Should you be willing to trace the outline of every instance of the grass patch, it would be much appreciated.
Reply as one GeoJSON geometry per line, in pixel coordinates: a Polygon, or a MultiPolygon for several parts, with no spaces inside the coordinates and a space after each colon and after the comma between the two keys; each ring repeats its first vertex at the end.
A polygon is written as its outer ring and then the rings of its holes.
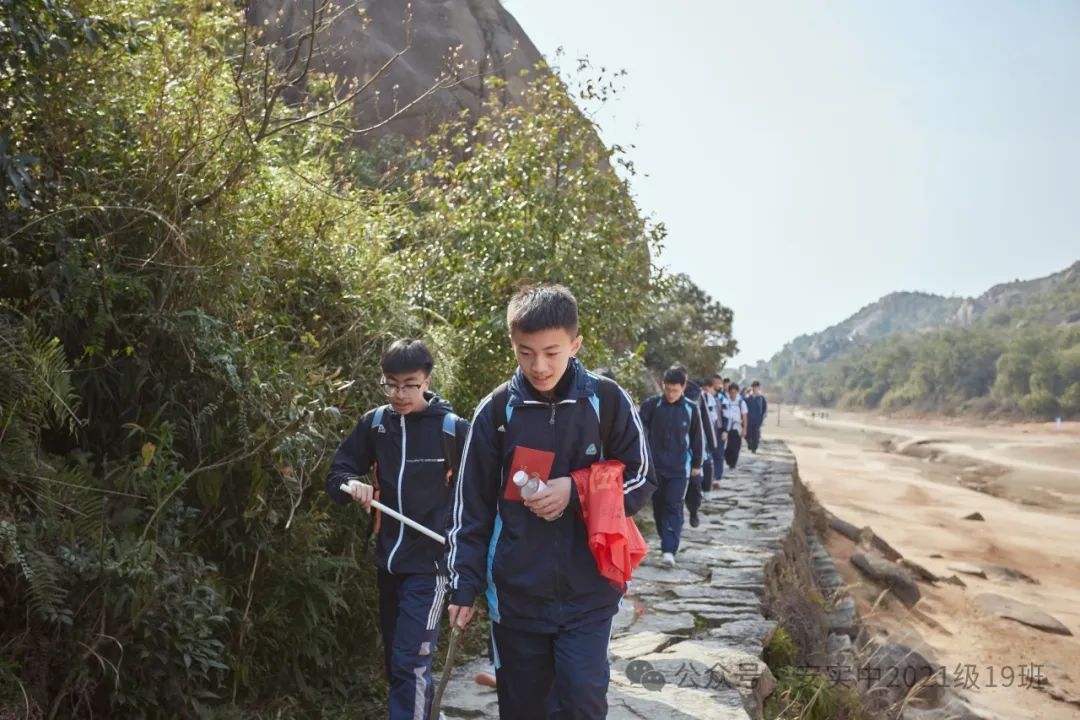
{"type": "Polygon", "coordinates": [[[798,648],[788,632],[782,626],[777,628],[764,649],[763,660],[773,673],[777,676],[782,669],[793,665],[798,654],[798,648]]]}
{"type": "Polygon", "coordinates": [[[766,720],[858,720],[865,717],[859,698],[853,691],[827,678],[814,667],[803,667],[796,664],[800,654],[800,649],[788,631],[780,626],[764,648],[763,657],[778,683],[763,707],[766,720]]]}
{"type": "Polygon", "coordinates": [[[766,703],[764,713],[767,720],[858,720],[864,717],[859,699],[850,689],[834,683],[814,669],[785,666],[774,673],[778,684],[766,703]]]}

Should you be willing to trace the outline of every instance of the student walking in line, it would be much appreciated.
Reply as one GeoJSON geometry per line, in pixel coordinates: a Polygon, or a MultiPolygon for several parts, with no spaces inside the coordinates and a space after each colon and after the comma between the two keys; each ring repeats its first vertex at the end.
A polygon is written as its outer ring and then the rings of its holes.
{"type": "Polygon", "coordinates": [[[683,505],[691,479],[700,476],[705,450],[705,438],[699,406],[684,395],[688,376],[683,368],[673,367],[665,372],[663,379],[663,394],[645,399],[641,405],[641,419],[648,432],[649,446],[656,469],[658,489],[653,496],[653,510],[664,562],[673,567],[680,542],[683,522],[683,505]]]}
{"type": "Polygon", "coordinates": [[[724,456],[725,444],[723,439],[724,427],[723,404],[725,400],[725,393],[723,389],[723,378],[718,374],[714,374],[703,387],[708,397],[706,408],[709,420],[712,424],[716,442],[713,452],[713,476],[707,486],[703,480],[703,491],[707,492],[722,479],[725,461],[724,456]]]}
{"type": "MultiPolygon", "coordinates": [[[[342,504],[354,501],[370,512],[373,498],[440,534],[448,527],[452,489],[469,424],[453,414],[450,405],[429,390],[434,361],[428,349],[419,341],[400,340],[391,345],[381,359],[383,375],[379,385],[391,402],[366,413],[336,452],[327,476],[326,491],[335,502],[342,504]],[[370,472],[372,483],[360,480],[370,472]]],[[[434,693],[430,672],[447,585],[443,545],[390,517],[377,517],[376,552],[379,621],[383,641],[385,670],[389,685],[389,720],[409,720],[428,717],[434,693]]]]}
{"type": "Polygon", "coordinates": [[[767,414],[768,407],[766,398],[761,392],[760,382],[755,380],[751,383],[750,395],[746,398],[747,412],[746,438],[747,446],[752,453],[756,453],[760,441],[762,428],[767,414]]]}
{"type": "Polygon", "coordinates": [[[702,470],[699,475],[690,477],[685,498],[686,508],[689,514],[689,522],[691,526],[696,528],[701,524],[699,515],[704,493],[711,489],[713,470],[713,457],[717,442],[715,427],[709,422],[708,405],[711,398],[701,385],[688,378],[684,394],[686,398],[697,404],[702,423],[705,445],[703,449],[702,470]]]}
{"type": "Polygon", "coordinates": [[[725,443],[725,459],[729,469],[734,470],[737,464],[741,448],[743,428],[747,425],[748,408],[745,399],[741,396],[739,386],[735,383],[731,383],[728,387],[728,396],[724,405],[725,425],[726,432],[722,434],[722,438],[725,443]]]}
{"type": "Polygon", "coordinates": [[[578,303],[568,288],[543,284],[518,291],[508,304],[507,323],[518,367],[510,381],[493,390],[476,409],[452,506],[453,522],[448,539],[451,588],[449,620],[460,628],[472,620],[476,596],[486,591],[500,715],[505,720],[546,720],[550,717],[580,720],[599,720],[606,717],[609,670],[607,651],[612,621],[623,593],[601,575],[589,546],[586,526],[577,511],[580,504],[570,474],[608,458],[625,465],[622,483],[624,509],[628,517],[640,510],[654,490],[644,429],[629,397],[616,383],[586,370],[575,357],[584,339],[578,333],[578,303]],[[544,475],[545,487],[526,496],[511,478],[524,470],[544,475]],[[520,467],[514,463],[528,457],[533,466],[520,467]]]}

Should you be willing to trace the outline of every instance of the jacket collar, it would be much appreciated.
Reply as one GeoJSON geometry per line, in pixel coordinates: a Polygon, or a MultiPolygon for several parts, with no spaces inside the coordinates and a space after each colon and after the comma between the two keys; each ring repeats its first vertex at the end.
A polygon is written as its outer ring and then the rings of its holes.
{"type": "Polygon", "coordinates": [[[524,376],[519,366],[516,370],[509,385],[509,401],[512,406],[519,406],[527,404],[544,404],[576,402],[580,398],[589,397],[596,394],[598,381],[596,376],[586,370],[576,358],[571,358],[565,375],[560,381],[554,400],[547,399],[536,393],[524,376]],[[564,384],[566,389],[564,393],[559,392],[564,384]]]}

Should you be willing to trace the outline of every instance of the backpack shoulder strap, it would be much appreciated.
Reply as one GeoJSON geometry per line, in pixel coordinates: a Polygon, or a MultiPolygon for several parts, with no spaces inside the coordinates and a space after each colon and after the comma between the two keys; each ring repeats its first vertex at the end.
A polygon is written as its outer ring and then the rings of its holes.
{"type": "Polygon", "coordinates": [[[494,417],[494,427],[497,437],[502,437],[499,433],[499,427],[504,428],[512,416],[513,410],[509,403],[509,382],[502,384],[491,393],[494,417]]]}
{"type": "Polygon", "coordinates": [[[608,378],[600,376],[598,382],[599,407],[598,412],[602,447],[605,451],[611,447],[614,428],[614,419],[616,415],[622,391],[616,383],[608,378]]]}
{"type": "MultiPolygon", "coordinates": [[[[372,421],[368,433],[368,441],[372,458],[376,458],[375,449],[376,439],[381,430],[385,432],[383,425],[384,415],[388,405],[384,405],[376,408],[372,417],[372,421]]],[[[364,541],[366,549],[370,544],[372,537],[379,532],[381,524],[381,511],[374,510],[371,521],[368,526],[368,531],[364,541]]],[[[378,462],[373,462],[371,474],[374,491],[374,497],[377,501],[381,496],[381,483],[378,462]]]]}
{"type": "Polygon", "coordinates": [[[371,425],[371,432],[378,432],[375,428],[382,426],[383,417],[387,406],[386,404],[375,409],[371,425]]]}
{"type": "Polygon", "coordinates": [[[457,415],[449,412],[443,416],[441,438],[447,482],[451,483],[456,479],[456,475],[460,467],[461,455],[457,440],[457,424],[459,419],[457,415]]]}

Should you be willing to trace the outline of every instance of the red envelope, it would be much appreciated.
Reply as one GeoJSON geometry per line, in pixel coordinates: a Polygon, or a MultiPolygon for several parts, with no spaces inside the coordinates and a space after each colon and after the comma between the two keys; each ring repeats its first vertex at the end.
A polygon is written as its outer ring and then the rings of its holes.
{"type": "Polygon", "coordinates": [[[550,477],[551,470],[555,457],[553,452],[528,448],[518,445],[515,449],[504,483],[504,499],[515,502],[522,502],[521,489],[512,481],[513,475],[521,469],[530,475],[534,473],[542,480],[546,482],[550,477]]]}

